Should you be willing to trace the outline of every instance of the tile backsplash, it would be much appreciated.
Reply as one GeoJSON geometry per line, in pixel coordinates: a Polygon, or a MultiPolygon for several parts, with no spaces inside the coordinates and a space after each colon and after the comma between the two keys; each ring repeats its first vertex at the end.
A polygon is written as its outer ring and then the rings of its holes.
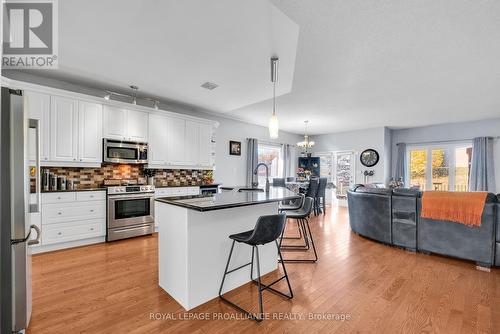
{"type": "MultiPolygon", "coordinates": [[[[131,180],[140,183],[146,183],[147,179],[144,173],[143,167],[140,165],[114,164],[102,164],[100,168],[57,167],[42,167],[42,174],[46,169],[58,176],[65,176],[67,180],[73,180],[76,189],[81,188],[103,187],[105,180],[131,180]]],[[[183,186],[198,185],[204,183],[208,183],[207,179],[211,179],[212,171],[202,170],[155,169],[155,186],[183,186]]]]}

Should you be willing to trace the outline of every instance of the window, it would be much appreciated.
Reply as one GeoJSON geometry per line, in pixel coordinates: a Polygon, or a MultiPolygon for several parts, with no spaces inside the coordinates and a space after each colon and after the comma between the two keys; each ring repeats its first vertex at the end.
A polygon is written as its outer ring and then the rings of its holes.
{"type": "Polygon", "coordinates": [[[472,153],[472,148],[470,143],[455,143],[453,144],[439,144],[427,146],[417,146],[409,147],[407,153],[409,166],[408,172],[409,187],[417,187],[423,190],[450,191],[467,191],[472,153]]]}
{"type": "MultiPolygon", "coordinates": [[[[282,177],[283,172],[283,167],[281,145],[265,144],[259,143],[258,148],[258,163],[264,163],[268,166],[269,170],[269,180],[272,185],[273,178],[277,178],[282,177]]],[[[264,167],[260,167],[258,171],[258,178],[259,186],[265,186],[266,176],[266,172],[264,167]]]]}

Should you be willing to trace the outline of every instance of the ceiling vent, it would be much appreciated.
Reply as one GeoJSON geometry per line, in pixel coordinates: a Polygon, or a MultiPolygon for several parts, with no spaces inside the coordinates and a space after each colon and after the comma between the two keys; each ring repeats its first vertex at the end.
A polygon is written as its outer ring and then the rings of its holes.
{"type": "Polygon", "coordinates": [[[202,84],[201,87],[209,90],[212,90],[218,87],[218,85],[214,83],[210,82],[206,82],[202,84]]]}

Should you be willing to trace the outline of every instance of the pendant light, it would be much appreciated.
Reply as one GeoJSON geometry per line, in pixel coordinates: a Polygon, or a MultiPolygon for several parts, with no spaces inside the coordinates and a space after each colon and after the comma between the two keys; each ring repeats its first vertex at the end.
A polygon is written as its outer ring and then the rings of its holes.
{"type": "Polygon", "coordinates": [[[278,71],[278,65],[279,57],[271,57],[271,81],[273,85],[273,112],[271,117],[269,121],[269,133],[271,139],[277,139],[279,131],[279,124],[278,119],[276,113],[276,86],[278,71]]]}

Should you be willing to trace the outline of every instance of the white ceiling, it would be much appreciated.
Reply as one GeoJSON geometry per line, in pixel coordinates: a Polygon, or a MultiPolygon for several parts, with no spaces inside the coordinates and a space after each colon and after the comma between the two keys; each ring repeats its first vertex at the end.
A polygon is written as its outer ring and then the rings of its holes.
{"type": "MultiPolygon", "coordinates": [[[[410,1],[322,0],[271,0],[274,4],[300,26],[299,41],[292,92],[278,98],[278,115],[282,129],[303,130],[303,120],[309,118],[311,133],[327,133],[382,126],[405,127],[500,117],[500,1],[414,0],[410,1]]],[[[271,104],[268,100],[232,112],[238,117],[258,120],[265,125],[270,113],[271,104]]]]}
{"type": "Polygon", "coordinates": [[[121,88],[135,83],[146,94],[189,104],[266,126],[271,113],[271,86],[269,76],[269,57],[274,54],[280,57],[277,110],[281,129],[302,134],[304,119],[310,119],[310,132],[314,134],[335,132],[382,126],[403,127],[500,117],[500,1],[414,0],[410,1],[322,0],[271,0],[275,7],[266,0],[145,0],[97,1],[65,0],[59,2],[60,20],[60,70],[44,74],[74,81],[84,80],[121,88]],[[221,86],[212,92],[199,87],[204,81],[213,81],[221,86]]]}
{"type": "Polygon", "coordinates": [[[78,0],[59,1],[59,69],[40,72],[49,77],[87,83],[92,79],[98,86],[122,87],[126,90],[131,84],[138,85],[142,94],[185,103],[217,112],[225,112],[271,98],[270,57],[276,55],[284,55],[279,64],[281,85],[276,91],[280,95],[291,91],[298,37],[298,26],[266,0],[219,0],[215,1],[199,0],[102,0],[98,1],[78,0]],[[211,92],[199,86],[208,80],[220,86],[211,92]]]}

